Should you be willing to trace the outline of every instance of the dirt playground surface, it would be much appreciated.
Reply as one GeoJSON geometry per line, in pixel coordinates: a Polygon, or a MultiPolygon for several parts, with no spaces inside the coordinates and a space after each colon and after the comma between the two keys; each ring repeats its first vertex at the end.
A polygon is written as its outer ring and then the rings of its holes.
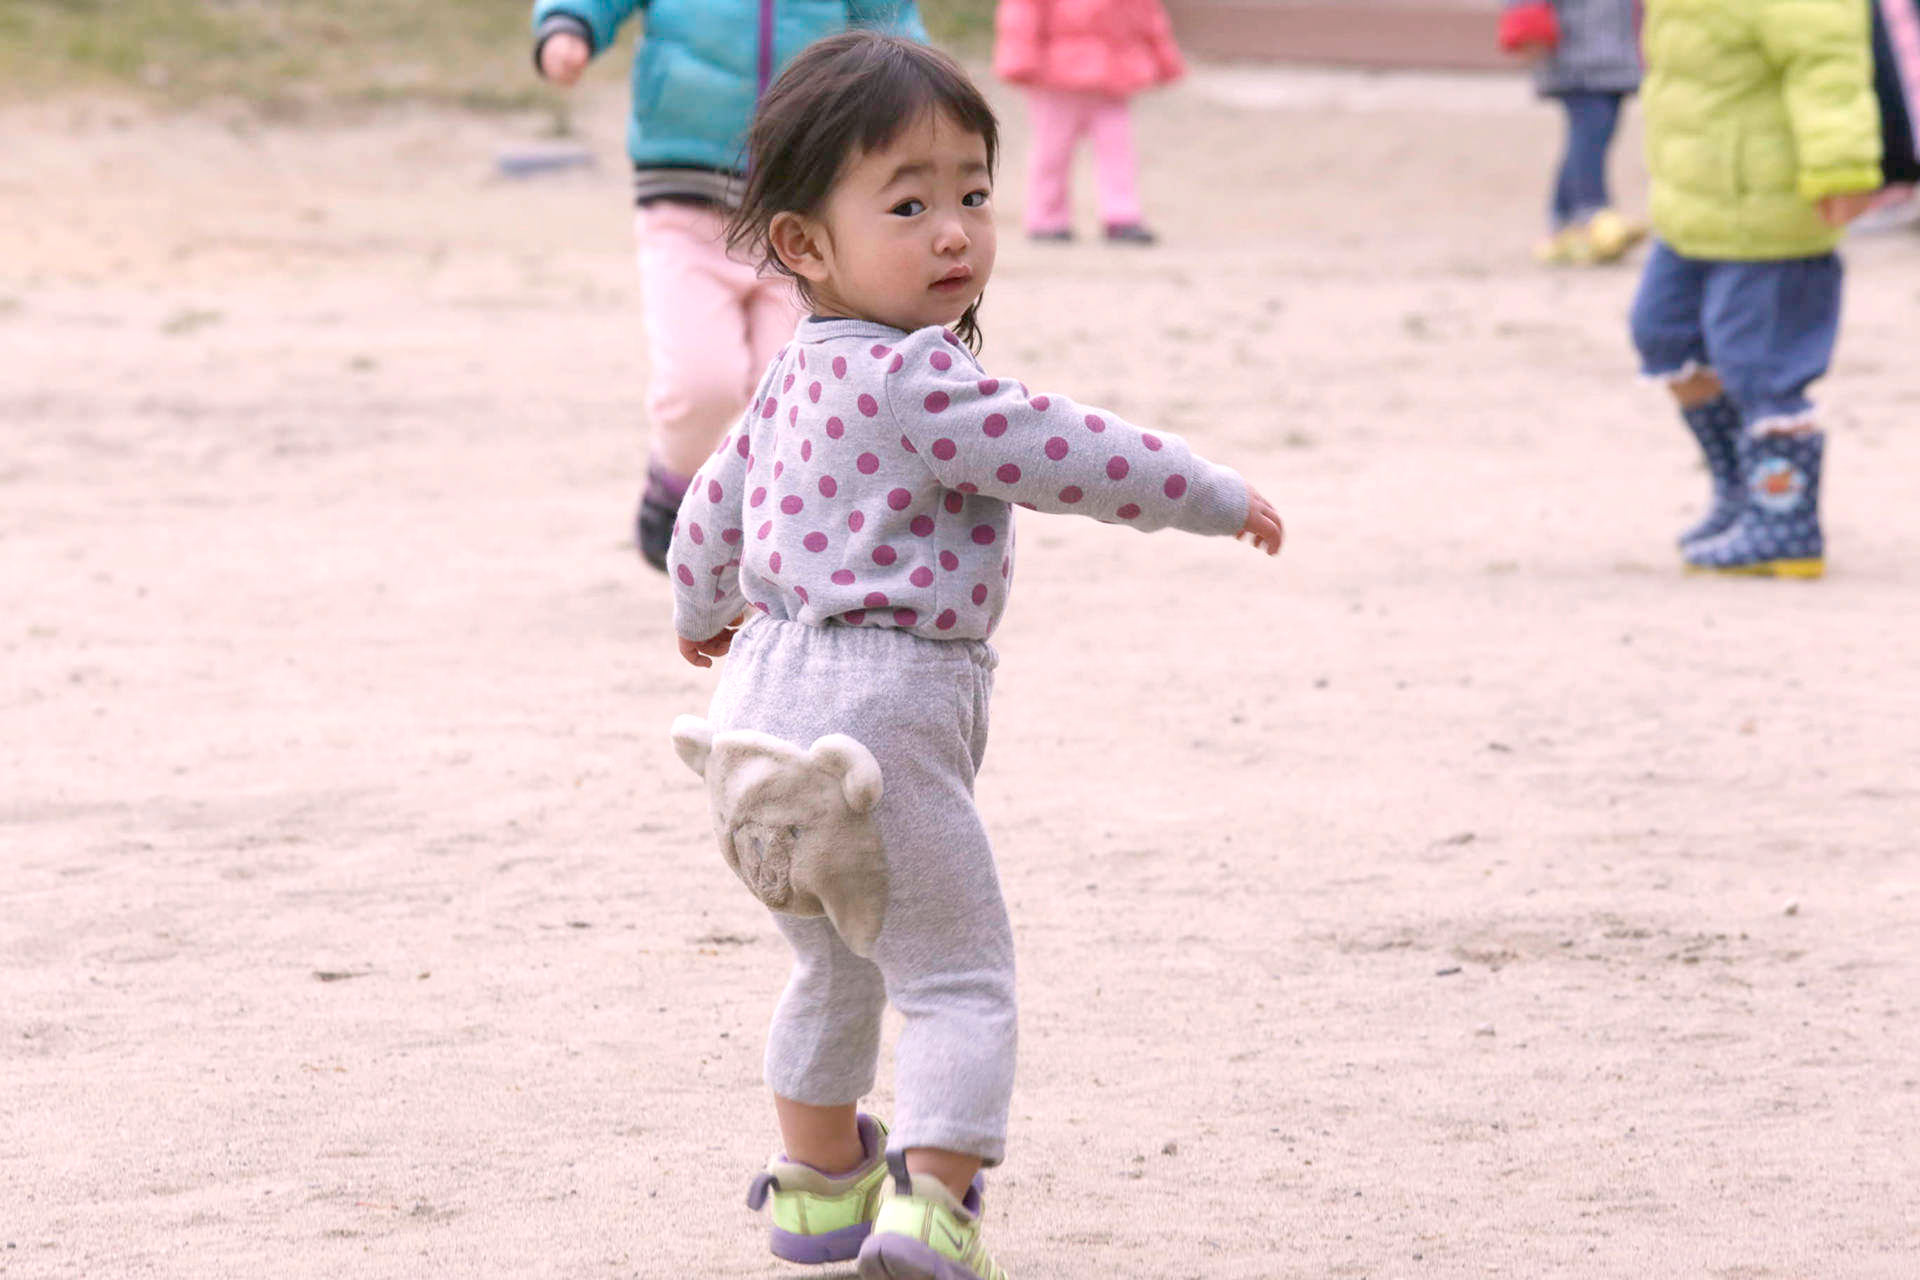
{"type": "MultiPolygon", "coordinates": [[[[1920,1272],[1920,516],[1920,237],[1862,238],[1853,249],[1841,356],[1824,388],[1831,576],[1817,584],[1687,579],[1670,546],[1706,491],[1663,392],[1637,382],[1623,329],[1634,269],[1550,274],[1527,262],[1558,124],[1516,81],[1210,70],[1138,113],[1156,251],[1032,247],[1018,237],[1024,118],[1011,97],[999,268],[985,310],[987,367],[1176,431],[1250,475],[1288,519],[1287,554],[1025,513],[982,799],[1020,945],[1023,1043],[1008,1162],[989,1184],[995,1251],[1019,1280],[1379,1278],[1907,1280],[1920,1272]]],[[[780,1277],[742,1192],[777,1140],[758,1076],[765,1020],[786,973],[784,944],[710,848],[700,789],[667,745],[671,717],[703,708],[713,680],[673,656],[667,590],[625,544],[644,448],[643,377],[616,94],[582,105],[597,168],[511,182],[493,164],[532,127],[429,113],[304,128],[68,102],[0,115],[0,645],[0,1276],[25,1278],[780,1277]]],[[[1616,166],[1628,205],[1643,202],[1636,124],[1616,166]]]]}

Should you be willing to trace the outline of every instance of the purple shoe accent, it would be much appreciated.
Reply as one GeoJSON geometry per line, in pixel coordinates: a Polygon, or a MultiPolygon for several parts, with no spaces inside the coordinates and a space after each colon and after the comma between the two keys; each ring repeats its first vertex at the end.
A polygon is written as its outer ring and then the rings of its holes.
{"type": "Polygon", "coordinates": [[[648,468],[646,490],[648,495],[653,497],[663,505],[676,508],[680,505],[691,481],[691,476],[681,476],[668,470],[656,463],[650,463],[648,468]]]}
{"type": "Polygon", "coordinates": [[[752,1180],[747,1194],[746,1205],[750,1210],[757,1211],[763,1207],[770,1191],[780,1189],[777,1180],[770,1174],[763,1171],[752,1180]]]}
{"type": "Polygon", "coordinates": [[[858,1254],[860,1280],[979,1280],[978,1273],[938,1254],[931,1246],[906,1236],[888,1234],[871,1237],[858,1254]]]}
{"type": "Polygon", "coordinates": [[[789,1232],[777,1227],[770,1228],[770,1248],[774,1255],[788,1261],[804,1264],[816,1264],[847,1261],[856,1258],[871,1232],[871,1223],[858,1223],[836,1231],[815,1235],[803,1235],[789,1232]]]}

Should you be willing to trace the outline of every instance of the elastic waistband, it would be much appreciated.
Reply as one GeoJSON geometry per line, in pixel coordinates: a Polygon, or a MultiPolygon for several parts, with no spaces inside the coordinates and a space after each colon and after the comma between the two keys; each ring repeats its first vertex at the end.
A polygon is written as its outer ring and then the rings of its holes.
{"type": "Polygon", "coordinates": [[[946,664],[966,661],[990,673],[998,665],[997,653],[987,641],[975,639],[940,640],[927,638],[902,629],[887,627],[857,627],[834,624],[819,626],[761,615],[740,630],[733,643],[733,653],[764,647],[794,647],[823,651],[842,661],[894,664],[946,664]]]}

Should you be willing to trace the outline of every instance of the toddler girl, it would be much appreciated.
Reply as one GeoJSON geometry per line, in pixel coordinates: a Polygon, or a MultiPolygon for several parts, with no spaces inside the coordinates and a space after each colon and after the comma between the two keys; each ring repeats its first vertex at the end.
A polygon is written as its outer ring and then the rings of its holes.
{"type": "Polygon", "coordinates": [[[1646,11],[1647,141],[1656,241],[1633,305],[1630,325],[1645,373],[1667,381],[1704,456],[1714,485],[1709,513],[1679,539],[1684,562],[1696,570],[1807,577],[1824,572],[1824,541],[1817,510],[1825,441],[1806,389],[1828,368],[1839,330],[1842,270],[1835,251],[1845,224],[1867,209],[1883,177],[1866,0],[1649,0],[1646,11]]]}
{"type": "Polygon", "coordinates": [[[993,68],[1002,79],[1027,87],[1032,141],[1025,227],[1033,240],[1070,241],[1070,184],[1073,153],[1080,138],[1090,136],[1097,170],[1100,212],[1109,242],[1147,245],[1156,239],[1143,223],[1138,199],[1128,100],[1134,93],[1179,79],[1185,68],[1160,0],[998,0],[993,68]]]}
{"type": "Polygon", "coordinates": [[[1507,0],[1499,31],[1500,44],[1506,51],[1535,58],[1534,81],[1540,95],[1557,99],[1566,113],[1567,139],[1550,201],[1550,236],[1535,249],[1536,259],[1551,264],[1615,262],[1646,234],[1643,227],[1626,220],[1610,206],[1606,162],[1624,99],[1639,86],[1641,71],[1634,0],[1507,0]]]}
{"type": "MultiPolygon", "coordinates": [[[[635,227],[650,378],[644,402],[652,430],[651,455],[634,531],[645,561],[662,569],[674,517],[690,476],[737,413],[769,359],[791,336],[800,314],[790,288],[729,257],[724,242],[724,224],[741,191],[742,145],[757,98],[780,66],[812,40],[858,24],[923,36],[912,0],[818,0],[778,7],[766,0],[653,0],[645,6],[645,33],[633,61],[628,147],[635,173],[635,227]]],[[[611,48],[620,26],[641,7],[640,0],[535,0],[535,66],[543,77],[562,85],[573,85],[590,59],[611,48]]]]}
{"type": "Polygon", "coordinates": [[[885,780],[874,818],[886,854],[886,899],[880,932],[856,954],[825,917],[774,916],[796,959],[772,1022],[764,1065],[785,1147],[750,1192],[749,1204],[773,1203],[772,1251],[803,1262],[859,1258],[862,1277],[1005,1280],[982,1244],[979,1169],[1002,1160],[1014,1066],[1015,1012],[1011,929],[972,789],[986,742],[994,653],[987,643],[1005,607],[1014,569],[1012,506],[1084,515],[1114,524],[1250,537],[1271,556],[1283,538],[1276,511],[1235,472],[1197,457],[1177,436],[1140,430],[1114,414],[989,373],[975,359],[980,298],[994,266],[995,116],[965,74],[945,55],[899,38],[854,32],[821,41],[797,57],[762,103],[750,139],[755,163],[732,236],[796,282],[813,313],[772,363],[738,426],[694,477],[669,551],[680,653],[699,667],[731,651],[708,715],[713,731],[751,730],[804,747],[829,733],[851,736],[873,753],[885,780]],[[903,1017],[896,1062],[897,1123],[891,1133],[855,1106],[874,1084],[882,1008],[889,1000],[903,1017]]]}

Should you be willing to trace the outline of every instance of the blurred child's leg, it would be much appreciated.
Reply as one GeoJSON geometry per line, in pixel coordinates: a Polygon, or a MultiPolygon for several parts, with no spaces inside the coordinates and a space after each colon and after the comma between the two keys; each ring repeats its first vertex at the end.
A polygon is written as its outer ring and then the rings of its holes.
{"type": "Polygon", "coordinates": [[[803,315],[802,304],[790,281],[783,276],[767,276],[756,279],[749,293],[746,302],[748,342],[750,352],[749,371],[742,402],[751,397],[767,367],[782,348],[794,338],[796,328],[803,315]]]}
{"type": "Polygon", "coordinates": [[[1581,224],[1610,204],[1607,176],[1608,155],[1617,124],[1621,101],[1620,94],[1579,91],[1562,96],[1568,119],[1568,146],[1562,172],[1565,206],[1562,224],[1581,224]]]}
{"type": "Polygon", "coordinates": [[[1033,88],[1028,91],[1030,134],[1029,174],[1025,223],[1029,236],[1058,237],[1071,232],[1071,182],[1073,151],[1083,128],[1082,94],[1044,88],[1033,88]]]}
{"type": "Polygon", "coordinates": [[[1806,390],[1828,370],[1837,339],[1844,273],[1837,255],[1829,254],[1811,258],[1714,264],[1707,281],[1702,314],[1707,340],[1729,397],[1738,407],[1744,428],[1739,440],[1739,478],[1745,500],[1738,518],[1724,532],[1689,545],[1685,556],[1692,567],[1709,570],[1811,577],[1823,573],[1824,539],[1819,520],[1819,487],[1824,461],[1824,438],[1806,390]]]}
{"type": "Polygon", "coordinates": [[[1647,263],[1631,312],[1631,332],[1645,375],[1666,382],[1681,412],[1682,419],[1700,447],[1711,481],[1710,507],[1703,518],[1680,535],[1682,548],[1695,540],[1719,534],[1736,522],[1742,505],[1737,449],[1742,424],[1737,406],[1724,393],[1710,361],[1703,312],[1711,265],[1681,256],[1657,241],[1647,263]]]}
{"type": "Polygon", "coordinates": [[[1116,228],[1141,228],[1142,215],[1137,192],[1137,165],[1128,99],[1122,97],[1102,95],[1091,102],[1090,132],[1096,167],[1098,200],[1102,221],[1111,237],[1116,228]]]}

